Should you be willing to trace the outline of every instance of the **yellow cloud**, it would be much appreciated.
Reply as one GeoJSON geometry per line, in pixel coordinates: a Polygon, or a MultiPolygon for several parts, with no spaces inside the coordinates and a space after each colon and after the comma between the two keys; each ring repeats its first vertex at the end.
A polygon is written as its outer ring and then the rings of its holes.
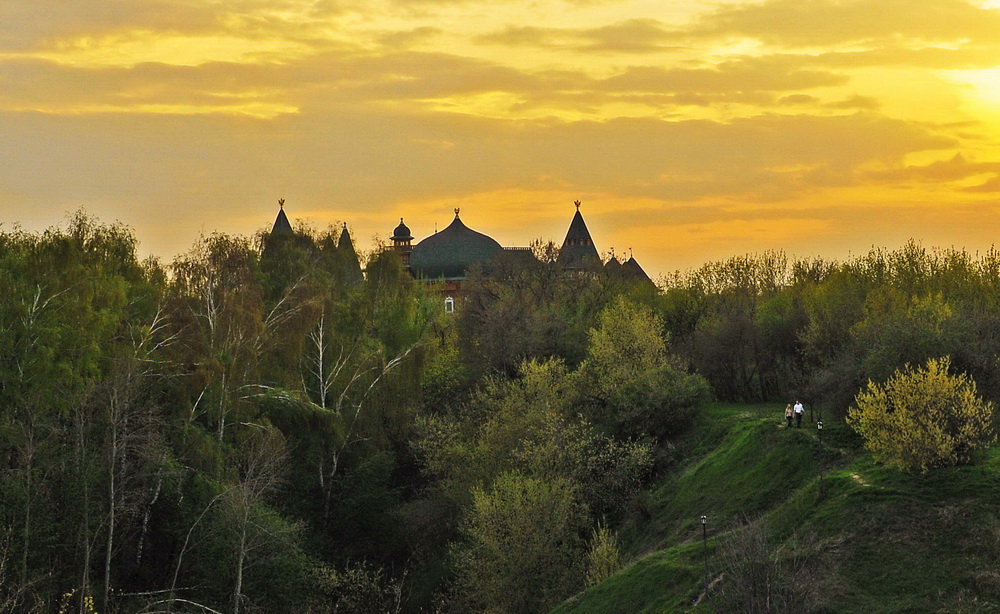
{"type": "Polygon", "coordinates": [[[181,234],[199,226],[234,232],[258,229],[273,220],[273,200],[283,195],[318,226],[347,219],[363,244],[372,233],[386,237],[402,215],[420,237],[448,224],[457,205],[468,224],[511,246],[539,237],[561,240],[577,197],[601,250],[632,248],[649,272],[780,246],[808,256],[838,244],[867,247],[882,237],[925,232],[986,233],[991,226],[983,210],[999,190],[1000,92],[1000,0],[753,0],[614,0],[497,0],[97,0],[57,3],[63,10],[40,16],[31,0],[6,0],[0,43],[0,156],[10,165],[0,182],[0,201],[13,211],[113,202],[153,232],[181,234]],[[186,228],[157,216],[175,208],[186,228]],[[260,217],[245,212],[260,201],[260,217]]]}
{"type": "Polygon", "coordinates": [[[130,67],[145,63],[157,63],[180,66],[196,66],[212,62],[276,62],[285,60],[312,51],[300,42],[279,39],[259,40],[221,34],[209,35],[190,35],[149,31],[135,31],[127,34],[118,34],[100,37],[81,37],[60,41],[51,49],[29,53],[16,54],[21,57],[27,56],[52,61],[63,65],[81,68],[110,67],[130,67]]]}
{"type": "Polygon", "coordinates": [[[234,105],[195,105],[173,104],[95,105],[77,105],[62,107],[42,107],[36,106],[28,110],[39,112],[66,115],[99,114],[141,114],[164,115],[234,115],[265,119],[270,119],[280,115],[299,112],[296,107],[269,103],[247,103],[234,105]]]}

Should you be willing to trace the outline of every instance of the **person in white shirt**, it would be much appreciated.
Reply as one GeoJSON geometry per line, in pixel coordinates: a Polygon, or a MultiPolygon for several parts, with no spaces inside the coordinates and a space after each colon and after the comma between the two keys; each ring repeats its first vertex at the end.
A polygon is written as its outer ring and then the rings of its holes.
{"type": "Polygon", "coordinates": [[[803,416],[804,412],[804,408],[800,401],[797,400],[794,406],[794,411],[796,422],[797,427],[801,428],[801,423],[803,416]]]}

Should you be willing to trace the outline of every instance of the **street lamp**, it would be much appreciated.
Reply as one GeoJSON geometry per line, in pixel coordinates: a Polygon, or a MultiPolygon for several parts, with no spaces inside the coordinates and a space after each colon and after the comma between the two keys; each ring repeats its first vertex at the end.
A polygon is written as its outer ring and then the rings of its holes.
{"type": "Polygon", "coordinates": [[[703,514],[700,518],[702,528],[703,540],[703,574],[704,596],[708,597],[708,584],[707,561],[707,516],[703,514]]]}
{"type": "Polygon", "coordinates": [[[819,444],[819,495],[821,499],[824,495],[823,452],[822,443],[823,422],[821,420],[817,422],[817,433],[819,444]]]}

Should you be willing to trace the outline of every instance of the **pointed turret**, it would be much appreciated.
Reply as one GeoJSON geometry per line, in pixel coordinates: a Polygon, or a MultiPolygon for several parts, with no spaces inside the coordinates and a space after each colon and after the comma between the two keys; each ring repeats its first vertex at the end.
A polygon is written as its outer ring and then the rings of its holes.
{"type": "Polygon", "coordinates": [[[646,273],[634,258],[631,256],[624,264],[623,262],[621,269],[627,276],[638,281],[653,283],[652,281],[646,273]]]}
{"type": "Polygon", "coordinates": [[[604,266],[605,271],[610,274],[616,276],[621,274],[622,270],[622,264],[615,255],[612,247],[612,252],[608,260],[604,266]]]}
{"type": "Polygon", "coordinates": [[[346,222],[345,221],[337,245],[337,250],[341,257],[346,269],[347,280],[354,283],[359,282],[363,279],[363,276],[358,257],[348,230],[346,222]]]}
{"type": "Polygon", "coordinates": [[[563,269],[574,270],[592,269],[601,266],[601,261],[592,238],[580,211],[581,201],[575,201],[576,211],[570,225],[559,255],[558,262],[563,269]]]}
{"type": "Polygon", "coordinates": [[[273,225],[271,232],[273,234],[277,233],[280,234],[292,234],[294,231],[283,209],[284,200],[283,198],[278,200],[279,208],[279,212],[273,225]]]}

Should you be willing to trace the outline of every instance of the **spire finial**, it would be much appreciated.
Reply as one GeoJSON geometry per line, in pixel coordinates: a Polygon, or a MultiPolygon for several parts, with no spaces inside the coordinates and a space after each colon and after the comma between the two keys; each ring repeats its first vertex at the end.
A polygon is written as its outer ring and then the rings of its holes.
{"type": "Polygon", "coordinates": [[[579,211],[581,205],[581,201],[579,200],[575,200],[574,203],[577,211],[579,211]]]}
{"type": "Polygon", "coordinates": [[[346,221],[344,222],[343,223],[343,230],[346,231],[348,230],[346,221]]]}
{"type": "Polygon", "coordinates": [[[458,217],[460,212],[460,208],[456,207],[455,209],[454,207],[454,211],[456,218],[458,217]]]}
{"type": "Polygon", "coordinates": [[[285,199],[281,198],[278,199],[279,208],[282,209],[285,202],[285,199]]]}

